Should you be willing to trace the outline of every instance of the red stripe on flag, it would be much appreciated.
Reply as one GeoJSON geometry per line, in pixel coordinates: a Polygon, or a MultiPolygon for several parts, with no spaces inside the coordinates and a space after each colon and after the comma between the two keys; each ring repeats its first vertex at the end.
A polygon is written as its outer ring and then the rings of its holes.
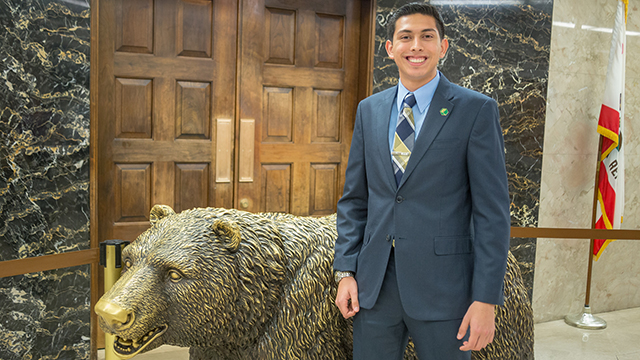
{"type": "Polygon", "coordinates": [[[620,113],[616,110],[603,104],[601,110],[599,118],[598,125],[603,127],[611,131],[616,134],[619,134],[620,117],[620,113]]]}
{"type": "MultiPolygon", "coordinates": [[[[597,221],[595,225],[595,229],[612,229],[612,227],[610,219],[613,217],[615,209],[615,202],[616,194],[609,181],[608,175],[604,163],[600,161],[600,176],[598,189],[599,195],[598,197],[600,202],[602,216],[597,221]]],[[[606,246],[608,239],[595,239],[594,242],[593,254],[597,257],[599,257],[600,253],[606,246]]]]}
{"type": "MultiPolygon", "coordinates": [[[[602,198],[604,204],[603,215],[606,215],[606,219],[611,219],[615,208],[615,202],[616,194],[615,189],[611,186],[605,165],[601,161],[600,168],[599,191],[600,191],[602,198]]],[[[608,221],[608,228],[611,229],[610,223],[612,222],[608,221]]]]}

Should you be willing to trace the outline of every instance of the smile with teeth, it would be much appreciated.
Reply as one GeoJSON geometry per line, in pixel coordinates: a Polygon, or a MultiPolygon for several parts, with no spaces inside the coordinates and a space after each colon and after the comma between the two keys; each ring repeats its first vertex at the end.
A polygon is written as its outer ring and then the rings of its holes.
{"type": "Polygon", "coordinates": [[[412,57],[407,57],[408,61],[412,63],[421,63],[425,61],[427,59],[422,57],[418,58],[412,57]]]}
{"type": "Polygon", "coordinates": [[[136,340],[125,339],[118,336],[115,337],[114,345],[113,347],[115,351],[120,357],[124,358],[128,358],[133,356],[140,352],[143,349],[150,343],[165,332],[167,329],[167,325],[163,325],[150,331],[142,337],[136,340]]]}

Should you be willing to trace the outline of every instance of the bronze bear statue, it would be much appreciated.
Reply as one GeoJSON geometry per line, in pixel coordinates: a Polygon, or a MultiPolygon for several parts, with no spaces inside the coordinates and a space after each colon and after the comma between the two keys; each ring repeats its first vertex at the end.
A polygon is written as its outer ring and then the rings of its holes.
{"type": "MultiPolygon", "coordinates": [[[[273,213],[257,214],[230,209],[211,208],[187,210],[177,214],[168,206],[155,205],[151,211],[151,227],[122,251],[123,268],[121,277],[96,305],[102,331],[115,335],[113,347],[118,356],[125,359],[165,344],[190,348],[190,359],[195,360],[343,360],[350,359],[352,348],[352,321],[343,319],[334,303],[336,288],[332,274],[333,250],[336,237],[335,215],[319,218],[273,213]]],[[[505,304],[497,309],[495,339],[487,348],[472,354],[472,359],[533,359],[533,320],[531,307],[515,260],[510,253],[505,281],[505,304]]],[[[404,359],[417,359],[410,342],[404,359]]]]}

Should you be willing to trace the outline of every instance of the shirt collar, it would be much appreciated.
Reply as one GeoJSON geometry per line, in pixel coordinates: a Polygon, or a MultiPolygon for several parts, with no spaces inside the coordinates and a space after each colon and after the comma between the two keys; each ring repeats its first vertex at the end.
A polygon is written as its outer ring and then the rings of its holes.
{"type": "MultiPolygon", "coordinates": [[[[437,71],[436,76],[429,82],[413,92],[415,97],[419,112],[423,113],[428,106],[429,106],[432,99],[439,83],[440,77],[440,71],[437,71]]],[[[398,82],[397,99],[397,108],[399,113],[402,106],[403,99],[409,91],[405,88],[401,81],[398,82]]]]}

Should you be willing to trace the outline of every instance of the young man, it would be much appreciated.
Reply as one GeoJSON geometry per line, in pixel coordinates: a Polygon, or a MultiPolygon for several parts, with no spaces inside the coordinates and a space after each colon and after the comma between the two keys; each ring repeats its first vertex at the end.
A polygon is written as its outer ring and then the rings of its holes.
{"type": "Polygon", "coordinates": [[[336,304],[345,318],[354,316],[354,359],[401,359],[409,336],[413,339],[420,360],[441,360],[470,359],[471,351],[483,349],[494,338],[494,305],[503,303],[503,281],[509,244],[510,220],[510,205],[504,157],[504,148],[497,104],[491,98],[450,83],[437,69],[438,62],[445,55],[449,45],[444,36],[444,25],[436,9],[429,4],[410,4],[399,8],[389,20],[387,52],[399,68],[400,80],[397,86],[369,97],[359,104],[349,158],[343,195],[338,204],[338,238],[336,244],[334,266],[338,289],[336,304]]]}

